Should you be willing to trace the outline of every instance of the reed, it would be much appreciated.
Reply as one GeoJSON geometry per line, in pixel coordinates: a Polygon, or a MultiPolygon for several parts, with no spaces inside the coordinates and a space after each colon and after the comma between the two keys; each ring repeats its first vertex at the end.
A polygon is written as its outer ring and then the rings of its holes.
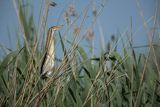
{"type": "MultiPolygon", "coordinates": [[[[69,5],[67,9],[65,8],[63,12],[65,15],[65,26],[59,32],[55,34],[56,43],[55,44],[55,51],[61,51],[61,56],[55,58],[55,67],[54,72],[50,77],[45,80],[41,79],[40,71],[44,56],[46,52],[45,47],[46,33],[49,28],[46,23],[47,21],[49,8],[53,4],[48,0],[41,4],[42,9],[39,14],[40,18],[38,27],[35,24],[33,14],[27,14],[23,7],[23,2],[20,0],[19,1],[13,0],[13,1],[19,22],[20,31],[16,34],[20,34],[20,38],[23,37],[23,43],[20,43],[18,35],[17,36],[17,49],[8,53],[0,62],[0,103],[1,107],[9,107],[13,106],[20,107],[117,107],[122,106],[126,107],[153,106],[157,107],[160,106],[160,75],[159,71],[160,59],[158,55],[159,49],[158,44],[144,46],[152,49],[148,54],[140,54],[135,52],[135,48],[130,40],[125,41],[124,36],[120,33],[111,36],[111,39],[106,47],[102,47],[98,54],[95,53],[96,50],[94,46],[94,29],[97,18],[101,13],[103,9],[103,5],[99,10],[94,9],[89,5],[94,3],[92,0],[88,2],[88,3],[81,13],[76,13],[75,7],[73,5],[69,5]],[[89,26],[87,31],[84,30],[88,12],[92,12],[94,21],[92,22],[91,26],[89,26]],[[122,42],[122,53],[117,51],[117,46],[122,42]],[[86,40],[90,46],[85,46],[79,43],[86,40]],[[71,37],[67,36],[71,34],[71,37]]],[[[106,46],[102,40],[102,46],[106,46]]],[[[128,35],[130,38],[132,33],[128,35]]],[[[58,5],[57,3],[54,8],[58,5]]]]}

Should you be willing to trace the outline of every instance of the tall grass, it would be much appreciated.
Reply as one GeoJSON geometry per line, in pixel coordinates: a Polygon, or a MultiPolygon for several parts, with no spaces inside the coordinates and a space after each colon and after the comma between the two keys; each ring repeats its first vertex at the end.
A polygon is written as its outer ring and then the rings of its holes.
{"type": "MultiPolygon", "coordinates": [[[[159,70],[156,68],[159,68],[159,60],[158,53],[159,47],[154,48],[151,44],[149,48],[154,49],[153,53],[145,54],[140,54],[136,53],[134,47],[129,39],[129,43],[124,42],[123,37],[121,33],[115,36],[112,36],[111,40],[108,44],[108,47],[105,51],[104,49],[100,52],[99,56],[94,54],[94,48],[92,38],[93,34],[91,32],[84,36],[80,36],[80,33],[86,19],[86,15],[89,10],[88,8],[84,9],[84,15],[81,22],[80,26],[74,31],[72,40],[68,40],[66,36],[68,33],[61,34],[60,31],[57,35],[60,45],[62,52],[62,58],[60,59],[56,58],[57,65],[52,77],[45,80],[40,79],[40,69],[42,58],[44,55],[44,41],[47,17],[50,2],[46,1],[44,5],[44,12],[40,13],[44,15],[42,15],[39,27],[36,27],[33,18],[33,14],[27,14],[23,7],[23,1],[13,1],[19,22],[20,30],[17,34],[21,34],[23,38],[23,45],[21,45],[20,41],[17,41],[17,49],[13,51],[6,55],[0,63],[0,105],[3,107],[17,106],[18,107],[29,107],[27,106],[36,107],[98,107],[118,107],[122,106],[127,107],[147,107],[153,106],[157,107],[160,106],[160,81],[159,70]],[[92,43],[89,55],[86,48],[78,44],[85,38],[88,34],[87,41],[92,43]],[[122,50],[122,54],[117,52],[117,46],[120,41],[123,45],[122,50]],[[152,61],[151,58],[156,58],[156,60],[152,61]],[[130,48],[126,47],[127,43],[130,48]]],[[[72,25],[69,20],[72,15],[77,15],[75,14],[66,14],[70,16],[66,16],[67,29],[66,32],[72,31],[72,25]]],[[[96,21],[97,16],[102,12],[100,10],[97,14],[95,9],[93,12],[96,21]]],[[[77,22],[80,16],[77,16],[74,21],[77,22]]],[[[95,23],[94,21],[91,28],[93,28],[95,23]]]]}

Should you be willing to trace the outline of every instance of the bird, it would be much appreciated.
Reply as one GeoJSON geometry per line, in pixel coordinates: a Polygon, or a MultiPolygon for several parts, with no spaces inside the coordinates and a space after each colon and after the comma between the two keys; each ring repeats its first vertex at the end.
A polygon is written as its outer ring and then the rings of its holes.
{"type": "Polygon", "coordinates": [[[60,29],[63,25],[58,25],[60,26],[53,26],[49,28],[47,35],[45,47],[45,54],[42,60],[41,68],[40,73],[41,78],[44,79],[48,78],[52,73],[54,69],[55,59],[55,39],[54,35],[55,37],[55,32],[60,29]]]}

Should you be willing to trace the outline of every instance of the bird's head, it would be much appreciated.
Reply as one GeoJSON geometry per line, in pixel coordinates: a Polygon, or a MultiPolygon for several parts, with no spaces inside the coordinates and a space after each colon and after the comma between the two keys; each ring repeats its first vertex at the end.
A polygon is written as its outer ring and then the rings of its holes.
{"type": "Polygon", "coordinates": [[[62,25],[58,25],[60,26],[54,26],[50,28],[55,31],[58,30],[64,26],[62,25]]]}

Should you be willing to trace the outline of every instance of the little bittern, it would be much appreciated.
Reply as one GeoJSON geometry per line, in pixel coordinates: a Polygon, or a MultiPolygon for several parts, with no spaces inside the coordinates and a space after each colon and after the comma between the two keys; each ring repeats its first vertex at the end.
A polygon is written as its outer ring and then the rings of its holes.
{"type": "Polygon", "coordinates": [[[55,60],[55,49],[54,45],[55,39],[54,34],[55,36],[55,31],[59,30],[62,26],[54,26],[50,28],[49,29],[47,35],[46,43],[45,48],[45,54],[41,65],[41,69],[40,74],[42,79],[44,79],[48,77],[52,74],[54,66],[55,60]]]}

